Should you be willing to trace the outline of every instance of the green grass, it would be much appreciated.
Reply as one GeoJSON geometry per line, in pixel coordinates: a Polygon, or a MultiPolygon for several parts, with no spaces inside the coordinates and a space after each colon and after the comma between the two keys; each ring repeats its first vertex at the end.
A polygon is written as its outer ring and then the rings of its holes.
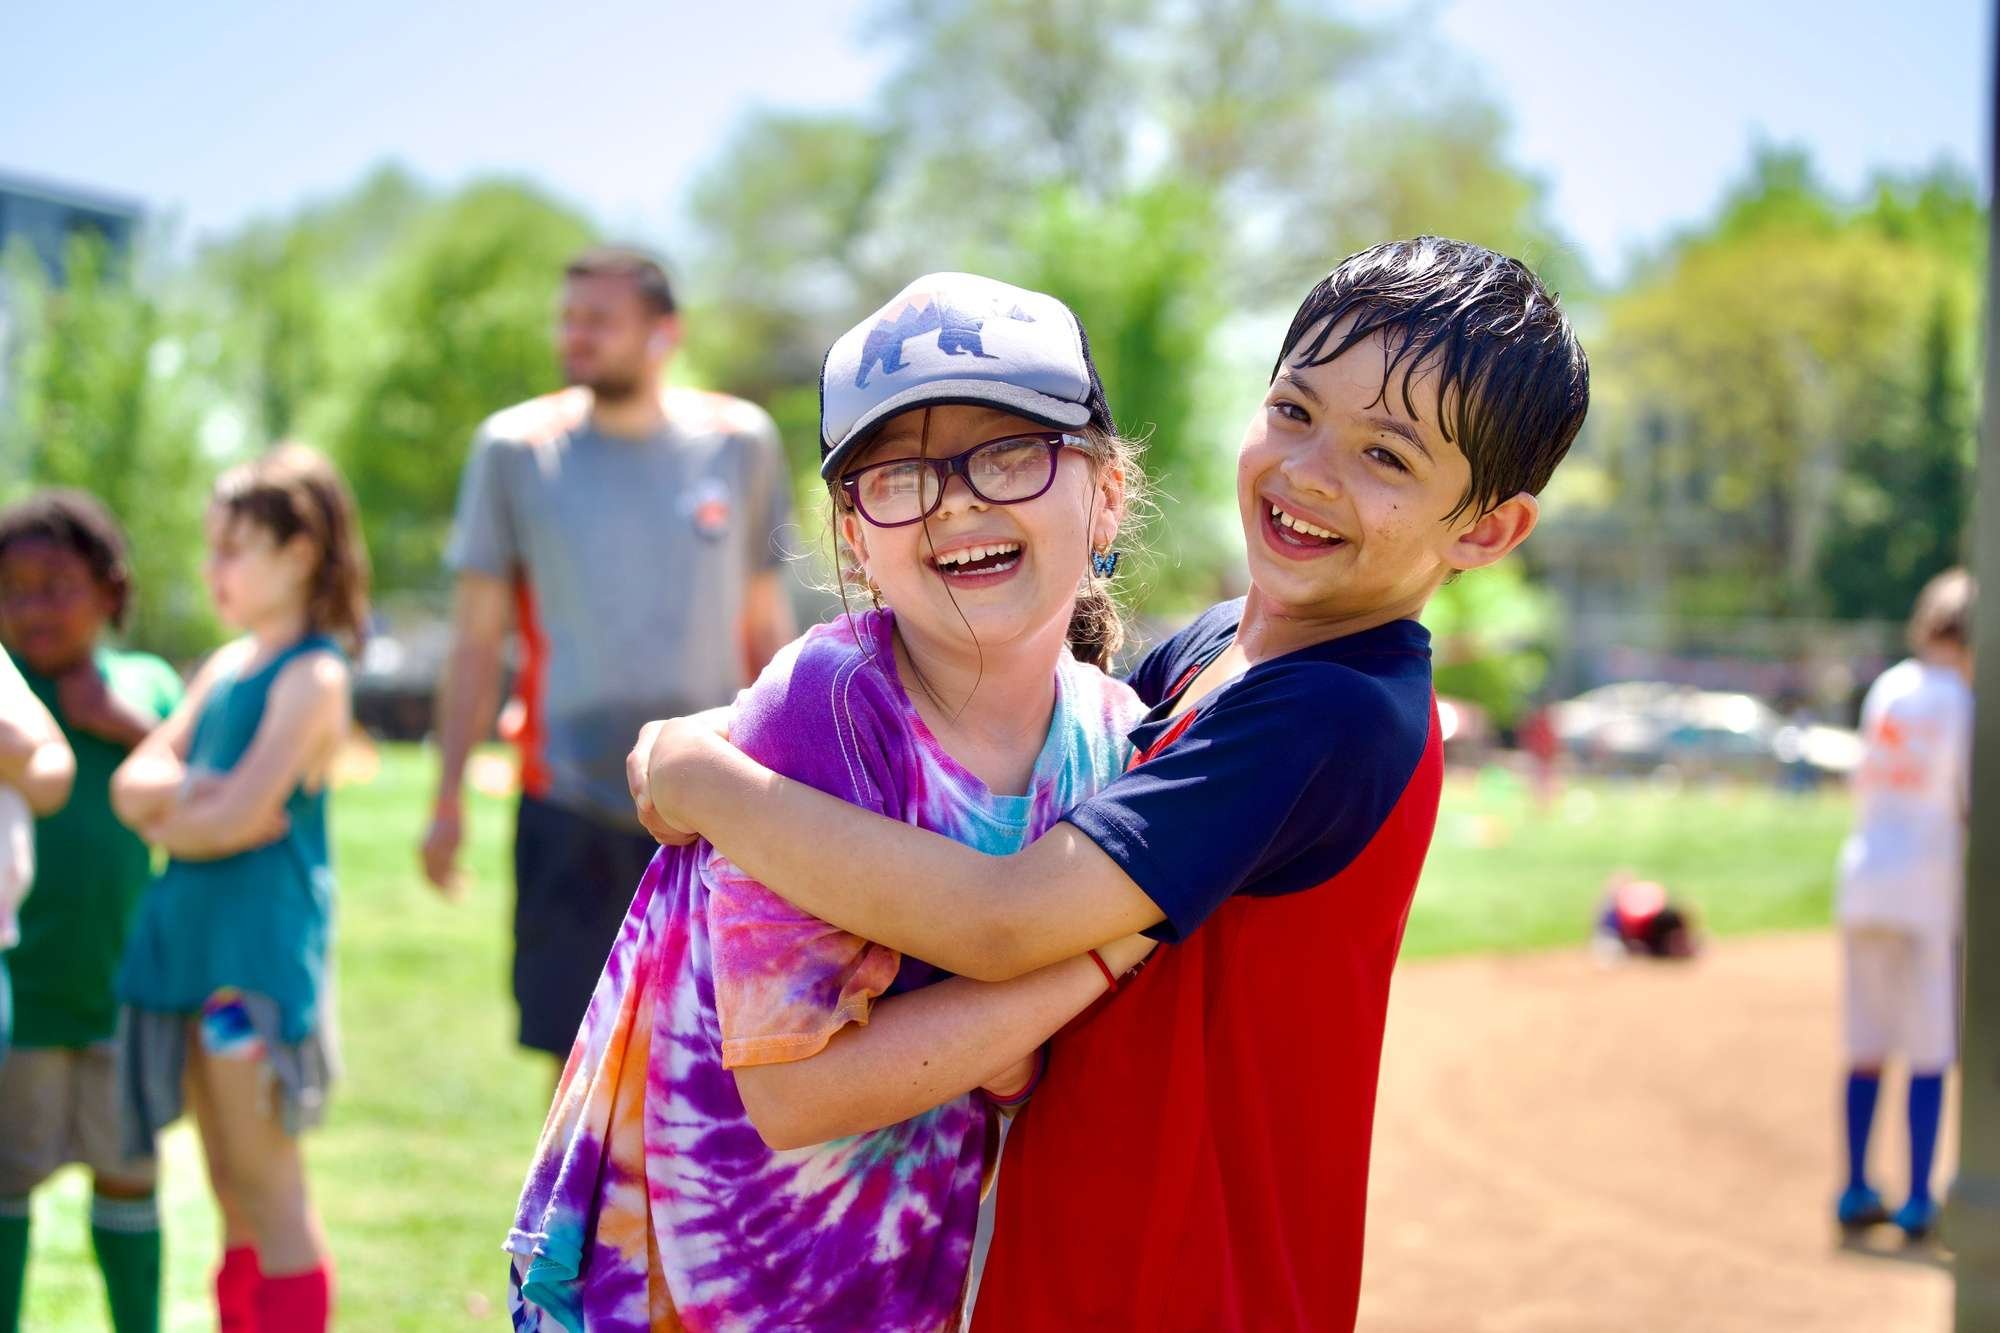
{"type": "MultiPolygon", "coordinates": [[[[504,1320],[504,1271],[498,1250],[547,1101],[553,1069],[515,1049],[507,980],[510,890],[505,852],[512,823],[505,803],[476,799],[469,862],[476,886],[467,902],[444,904],[418,878],[414,852],[428,800],[429,761],[412,747],[387,747],[375,781],[343,789],[334,803],[342,900],[337,949],[341,1043],[347,1069],[325,1127],[308,1139],[313,1182],[337,1254],[341,1326],[350,1329],[444,1330],[495,1326],[504,1320]]],[[[1621,866],[1661,880],[1696,904],[1707,927],[1724,932],[1808,926],[1827,921],[1832,862],[1845,822],[1845,804],[1834,794],[1795,799],[1753,789],[1671,794],[1643,785],[1574,785],[1553,813],[1537,815],[1520,784],[1500,773],[1450,782],[1404,956],[1561,946],[1582,940],[1608,874],[1621,866]]],[[[72,1168],[38,1194],[25,1328],[87,1331],[107,1327],[87,1239],[85,1179],[72,1168]]],[[[169,1330],[212,1329],[207,1280],[216,1258],[215,1227],[191,1130],[182,1124],[165,1136],[163,1171],[169,1330]]]]}
{"type": "Polygon", "coordinates": [[[1547,813],[1537,811],[1524,783],[1500,769],[1448,779],[1432,848],[1410,917],[1403,957],[1536,949],[1575,944],[1586,937],[1611,875],[1621,869],[1662,883],[1676,899],[1693,905],[1701,928],[1717,933],[1804,928],[1829,922],[1835,858],[1850,815],[1845,794],[1837,790],[1794,796],[1761,787],[1718,787],[1670,791],[1642,781],[1571,783],[1547,813]]]}

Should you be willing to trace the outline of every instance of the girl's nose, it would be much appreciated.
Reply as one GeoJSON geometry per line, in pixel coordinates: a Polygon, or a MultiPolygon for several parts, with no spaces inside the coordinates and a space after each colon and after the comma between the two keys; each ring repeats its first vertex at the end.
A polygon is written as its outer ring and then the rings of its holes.
{"type": "Polygon", "coordinates": [[[962,510],[969,512],[983,512],[987,507],[987,503],[974,493],[963,477],[954,475],[948,478],[937,509],[932,517],[946,517],[962,510]]]}

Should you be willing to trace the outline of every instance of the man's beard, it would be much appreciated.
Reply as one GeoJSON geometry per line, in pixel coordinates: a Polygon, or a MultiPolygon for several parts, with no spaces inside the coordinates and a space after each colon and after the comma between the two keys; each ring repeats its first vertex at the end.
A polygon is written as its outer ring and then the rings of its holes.
{"type": "Polygon", "coordinates": [[[566,373],[566,380],[571,387],[584,387],[590,390],[597,401],[606,404],[622,403],[639,395],[642,390],[643,377],[638,375],[601,373],[593,377],[566,373]]]}

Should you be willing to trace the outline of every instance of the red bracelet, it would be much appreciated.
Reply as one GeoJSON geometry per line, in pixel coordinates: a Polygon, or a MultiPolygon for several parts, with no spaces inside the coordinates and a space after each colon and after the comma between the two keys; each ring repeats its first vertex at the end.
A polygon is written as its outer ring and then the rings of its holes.
{"type": "Polygon", "coordinates": [[[1006,1097],[998,1096],[983,1088],[979,1091],[989,1104],[999,1109],[1008,1110],[1024,1105],[1036,1090],[1047,1068],[1048,1060],[1047,1045],[1036,1050],[1032,1072],[1027,1082],[1020,1090],[1006,1097]]]}
{"type": "Polygon", "coordinates": [[[1088,955],[1102,973],[1107,983],[1109,992],[1116,992],[1119,988],[1119,980],[1095,948],[1087,950],[1088,955]]]}

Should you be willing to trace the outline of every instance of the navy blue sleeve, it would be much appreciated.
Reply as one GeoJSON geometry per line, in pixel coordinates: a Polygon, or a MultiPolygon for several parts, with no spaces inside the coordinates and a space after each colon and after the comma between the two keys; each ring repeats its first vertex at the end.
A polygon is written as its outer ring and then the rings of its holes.
{"type": "Polygon", "coordinates": [[[1157,707],[1192,666],[1207,662],[1234,633],[1241,618],[1243,600],[1237,599],[1211,607],[1187,625],[1149,651],[1127,679],[1127,683],[1149,710],[1157,707]]]}
{"type": "Polygon", "coordinates": [[[1064,817],[1110,856],[1160,908],[1166,920],[1148,933],[1169,941],[1183,938],[1235,893],[1269,896],[1311,889],[1336,876],[1365,849],[1395,808],[1422,758],[1431,728],[1429,688],[1403,688],[1338,664],[1302,661],[1257,668],[1206,701],[1186,731],[1162,752],[1117,779],[1064,817]]]}

